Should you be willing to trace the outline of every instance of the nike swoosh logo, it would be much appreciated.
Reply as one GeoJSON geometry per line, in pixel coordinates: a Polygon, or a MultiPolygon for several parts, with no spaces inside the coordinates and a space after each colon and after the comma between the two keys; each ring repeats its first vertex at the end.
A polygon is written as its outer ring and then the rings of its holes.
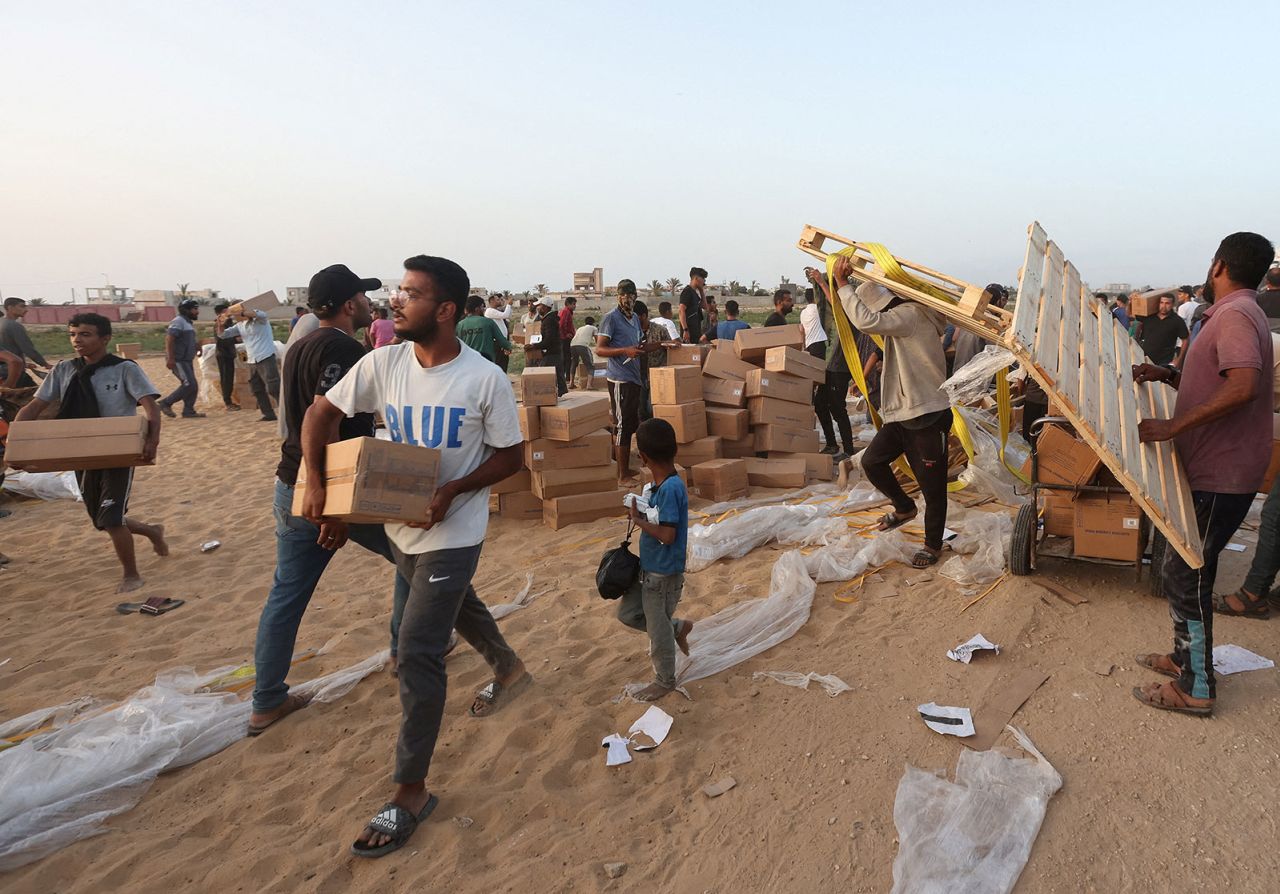
{"type": "Polygon", "coordinates": [[[428,582],[433,583],[442,581],[447,580],[449,576],[445,576],[437,577],[433,575],[429,577],[428,582]]]}

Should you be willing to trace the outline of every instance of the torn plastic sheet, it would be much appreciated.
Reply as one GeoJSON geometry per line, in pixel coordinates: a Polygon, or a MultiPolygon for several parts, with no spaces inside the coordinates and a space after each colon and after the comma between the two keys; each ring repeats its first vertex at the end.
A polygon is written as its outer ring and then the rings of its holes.
{"type": "Polygon", "coordinates": [[[1035,760],[1010,756],[996,749],[984,751],[961,750],[954,782],[908,765],[897,790],[893,815],[901,844],[893,867],[893,894],[1009,894],[1023,869],[1046,812],[1049,799],[1062,786],[1062,778],[1022,731],[1007,725],[1014,738],[1035,760]]]}
{"type": "Polygon", "coordinates": [[[531,593],[534,577],[532,573],[527,573],[526,584],[511,602],[488,607],[495,621],[503,618],[527,606],[535,599],[549,591],[549,587],[532,594],[531,593]]]}
{"type": "Polygon", "coordinates": [[[815,682],[824,690],[829,697],[834,697],[852,688],[836,675],[824,675],[813,672],[804,673],[784,671],[760,671],[752,673],[753,680],[770,679],[785,685],[808,690],[809,682],[815,682]]]}
{"type": "Polygon", "coordinates": [[[951,542],[951,549],[957,554],[945,561],[939,569],[941,574],[966,587],[978,586],[996,580],[1005,570],[1012,530],[1012,518],[1008,512],[986,512],[951,506],[947,522],[959,532],[951,542]]]}
{"type": "Polygon", "coordinates": [[[62,499],[78,501],[83,501],[74,472],[27,472],[16,469],[11,469],[5,474],[2,486],[4,490],[15,495],[49,501],[62,499]]]}
{"type": "Polygon", "coordinates": [[[895,561],[907,563],[920,547],[907,539],[899,528],[870,538],[849,534],[810,553],[804,559],[807,573],[819,582],[843,581],[855,578],[869,569],[881,567],[895,561]]]}
{"type": "Polygon", "coordinates": [[[946,393],[953,406],[971,403],[985,395],[992,384],[992,378],[1004,369],[1017,365],[1017,360],[1011,352],[996,345],[988,344],[983,350],[975,355],[949,378],[941,384],[940,389],[946,393]]]}
{"type": "MultiPolygon", "coordinates": [[[[140,690],[121,703],[75,720],[0,752],[0,871],[10,870],[47,855],[79,839],[98,834],[103,821],[136,805],[159,774],[212,756],[245,736],[252,705],[229,693],[195,693],[208,674],[198,675],[188,667],[161,672],[153,685],[140,690]]],[[[361,679],[386,664],[389,652],[384,650],[355,665],[293,687],[293,692],[312,695],[314,702],[330,702],[341,698],[361,679]]]]}
{"type": "MultiPolygon", "coordinates": [[[[1019,505],[1027,500],[1029,496],[1017,494],[1017,489],[1025,486],[1001,460],[998,418],[988,411],[970,407],[955,407],[966,421],[975,449],[974,456],[957,478],[971,491],[986,493],[1009,505],[1019,505]]],[[[1018,432],[1009,432],[1004,455],[1009,467],[1021,469],[1029,455],[1029,448],[1018,432]]]]}

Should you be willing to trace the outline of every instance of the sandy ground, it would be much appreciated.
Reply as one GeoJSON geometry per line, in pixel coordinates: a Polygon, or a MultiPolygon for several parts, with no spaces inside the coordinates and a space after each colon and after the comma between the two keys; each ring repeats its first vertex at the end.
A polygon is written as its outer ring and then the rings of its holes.
{"type": "MultiPolygon", "coordinates": [[[[465,645],[451,658],[449,706],[430,781],[442,804],[406,850],[374,862],[349,857],[348,844],[387,795],[400,708],[393,679],[376,673],[339,702],[302,711],[263,735],[159,780],[135,809],[111,820],[102,834],[0,878],[12,892],[332,891],[383,892],[445,886],[454,891],[886,891],[896,850],[893,798],[905,764],[951,770],[963,745],[925,730],[913,708],[919,702],[975,705],[995,676],[1032,666],[1053,674],[1015,718],[1064,777],[1017,888],[1018,892],[1274,891],[1279,873],[1275,793],[1280,783],[1276,670],[1224,679],[1215,717],[1200,719],[1150,711],[1130,698],[1130,687],[1154,679],[1132,665],[1133,653],[1168,647],[1168,612],[1124,569],[1049,560],[1042,572],[1091,600],[1075,609],[1025,579],[1011,579],[962,615],[965,599],[945,577],[910,589],[900,568],[867,582],[853,605],[832,599],[846,584],[820,584],[809,623],[787,643],[663,702],[676,719],[668,742],[624,767],[606,769],[599,739],[627,727],[643,709],[611,701],[625,683],[649,678],[643,637],[622,627],[594,592],[592,575],[605,537],[617,538],[621,521],[560,530],[494,519],[475,585],[489,604],[509,601],[531,571],[545,595],[501,624],[537,678],[537,686],[490,719],[470,719],[465,708],[487,677],[482,660],[465,645]],[[751,678],[756,669],[836,673],[855,689],[836,698],[751,678]],[[959,666],[943,653],[978,631],[1004,646],[1001,656],[959,666]],[[727,774],[738,787],[712,801],[698,789],[727,774]],[[629,864],[621,879],[607,879],[601,866],[613,860],[629,864]],[[1092,670],[1101,662],[1117,665],[1108,677],[1092,670]]],[[[275,560],[270,503],[277,449],[273,425],[212,408],[208,420],[165,420],[159,465],[138,472],[131,514],[168,525],[174,554],[165,559],[140,551],[146,594],[186,598],[187,606],[159,618],[115,614],[117,569],[105,536],[95,533],[78,504],[22,502],[0,525],[0,543],[14,561],[0,577],[0,703],[0,718],[81,696],[124,697],[175,664],[204,670],[247,661],[275,560]],[[225,545],[207,556],[197,546],[213,537],[225,545]]],[[[332,652],[299,670],[298,680],[350,665],[386,646],[392,571],[382,560],[349,545],[331,565],[302,624],[300,648],[340,637],[332,652]]],[[[695,618],[765,592],[777,550],[766,548],[688,577],[681,612],[695,618]]],[[[1217,637],[1275,657],[1280,627],[1223,618],[1217,637]]],[[[1225,554],[1219,589],[1240,583],[1250,555],[1225,554]]],[[[170,379],[156,359],[145,368],[167,387],[170,379]]]]}

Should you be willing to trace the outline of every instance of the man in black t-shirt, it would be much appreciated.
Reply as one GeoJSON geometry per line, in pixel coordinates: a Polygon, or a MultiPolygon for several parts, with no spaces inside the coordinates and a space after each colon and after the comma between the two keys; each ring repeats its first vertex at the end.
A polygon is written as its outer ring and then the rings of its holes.
{"type": "MultiPolygon", "coordinates": [[[[367,352],[353,333],[370,325],[373,313],[365,291],[382,287],[378,279],[361,279],[344,265],[333,265],[317,273],[310,281],[308,304],[320,321],[318,329],[295,342],[287,353],[281,376],[286,429],[276,481],[274,504],[277,562],[272,585],[259,622],[255,650],[256,680],[248,733],[255,737],[271,724],[307,703],[303,697],[289,695],[285,681],[295,646],[298,628],[310,599],[333,554],[349,539],[395,564],[383,524],[348,525],[338,520],[327,520],[319,527],[292,512],[293,495],[302,458],[301,430],[306,411],[316,397],[327,393],[367,352]]],[[[338,440],[375,435],[375,420],[371,414],[359,414],[340,422],[338,440]]],[[[391,649],[394,663],[399,622],[408,594],[408,585],[397,572],[391,624],[391,649]]]]}
{"type": "Polygon", "coordinates": [[[215,356],[219,373],[220,389],[225,409],[229,411],[237,411],[241,409],[232,399],[234,391],[234,380],[236,357],[236,343],[240,340],[239,336],[233,334],[229,337],[223,337],[223,331],[234,322],[229,319],[224,319],[224,313],[231,306],[227,301],[215,305],[213,309],[215,317],[215,356]]]}
{"type": "Polygon", "coordinates": [[[703,331],[706,309],[705,288],[707,273],[705,269],[695,266],[690,269],[690,284],[682,290],[679,299],[680,335],[682,342],[694,344],[704,341],[703,331]]]}
{"type": "Polygon", "coordinates": [[[1179,315],[1173,312],[1173,298],[1172,293],[1160,296],[1157,314],[1140,318],[1137,336],[1138,342],[1153,364],[1163,366],[1172,364],[1180,368],[1187,349],[1189,333],[1186,324],[1179,315]],[[1181,350],[1176,347],[1178,339],[1182,339],[1181,350]]]}
{"type": "Polygon", "coordinates": [[[771,327],[787,325],[787,316],[793,308],[794,304],[793,297],[790,291],[784,290],[778,290],[773,295],[774,311],[765,319],[764,327],[771,327]]]}

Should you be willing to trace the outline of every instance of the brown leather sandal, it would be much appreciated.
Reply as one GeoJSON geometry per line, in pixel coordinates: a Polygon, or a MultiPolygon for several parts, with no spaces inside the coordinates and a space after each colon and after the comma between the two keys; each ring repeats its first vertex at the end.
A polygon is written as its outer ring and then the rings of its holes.
{"type": "Polygon", "coordinates": [[[1213,599],[1213,611],[1218,614],[1245,618],[1262,619],[1268,619],[1271,612],[1270,602],[1266,596],[1254,596],[1242,588],[1231,594],[1214,594],[1213,599]],[[1237,611],[1228,601],[1233,598],[1243,607],[1237,611]]]}
{"type": "Polygon", "coordinates": [[[1176,682],[1152,683],[1144,687],[1136,687],[1131,691],[1136,699],[1149,707],[1197,716],[1208,716],[1212,714],[1215,699],[1194,698],[1185,694],[1178,688],[1176,682]]]}
{"type": "Polygon", "coordinates": [[[1135,655],[1135,662],[1140,666],[1162,675],[1176,679],[1181,676],[1181,669],[1167,654],[1155,653],[1135,655]]]}

